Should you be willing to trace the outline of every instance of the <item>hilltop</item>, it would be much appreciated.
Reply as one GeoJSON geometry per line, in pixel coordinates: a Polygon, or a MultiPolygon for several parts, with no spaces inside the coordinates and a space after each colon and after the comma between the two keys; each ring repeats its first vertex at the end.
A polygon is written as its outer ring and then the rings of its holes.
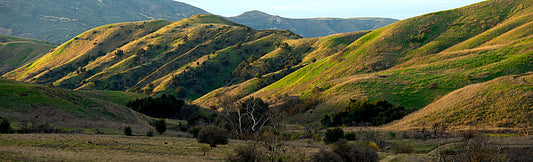
{"type": "Polygon", "coordinates": [[[316,18],[298,19],[286,18],[269,14],[259,11],[253,10],[234,17],[228,17],[226,19],[249,26],[255,29],[290,30],[304,37],[321,37],[334,34],[361,31],[374,30],[398,21],[398,20],[390,18],[376,18],[372,17],[354,18],[343,19],[341,18],[316,18]]]}
{"type": "Polygon", "coordinates": [[[0,1],[0,20],[0,34],[20,37],[33,38],[59,43],[63,43],[77,35],[85,31],[99,26],[113,23],[137,21],[161,19],[172,20],[180,20],[198,14],[208,14],[208,12],[190,5],[172,0],[159,0],[155,1],[135,0],[30,0],[9,0],[7,1],[0,1]]]}
{"type": "Polygon", "coordinates": [[[44,41],[15,37],[6,36],[0,35],[0,75],[2,75],[21,66],[31,62],[38,58],[42,57],[45,54],[51,49],[55,48],[57,45],[53,43],[44,41]]]}

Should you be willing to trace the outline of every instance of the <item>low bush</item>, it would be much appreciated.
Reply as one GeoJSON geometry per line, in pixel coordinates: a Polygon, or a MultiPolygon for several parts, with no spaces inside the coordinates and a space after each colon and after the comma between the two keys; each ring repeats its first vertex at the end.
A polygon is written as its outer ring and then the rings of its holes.
{"type": "Polygon", "coordinates": [[[165,119],[159,119],[154,122],[154,126],[156,130],[160,135],[164,133],[167,129],[167,125],[165,119]]]}
{"type": "Polygon", "coordinates": [[[263,153],[259,150],[257,146],[252,143],[249,143],[249,144],[242,146],[238,147],[234,150],[235,154],[231,154],[226,157],[226,161],[231,162],[256,162],[263,161],[263,153]]]}
{"type": "Polygon", "coordinates": [[[124,128],[123,131],[126,136],[132,136],[132,128],[129,126],[128,126],[124,128]]]}
{"type": "Polygon", "coordinates": [[[363,146],[347,143],[349,142],[343,139],[342,139],[338,141],[337,141],[333,147],[333,151],[337,154],[345,161],[369,162],[376,162],[379,160],[377,152],[375,149],[367,146],[363,146]]]}
{"type": "Polygon", "coordinates": [[[411,144],[405,143],[398,143],[394,145],[393,149],[394,153],[399,154],[406,153],[410,153],[414,152],[414,148],[411,144]]]}
{"type": "Polygon", "coordinates": [[[1,123],[0,124],[0,133],[10,133],[12,131],[11,124],[9,120],[5,118],[3,118],[1,123]]]}
{"type": "Polygon", "coordinates": [[[320,149],[320,151],[316,153],[311,156],[311,162],[340,162],[344,160],[339,156],[339,155],[335,153],[324,149],[320,149]]]}
{"type": "Polygon", "coordinates": [[[154,135],[154,131],[151,129],[147,131],[145,135],[148,137],[153,137],[154,135]]]}
{"type": "Polygon", "coordinates": [[[336,142],[344,136],[344,132],[342,128],[336,128],[332,129],[327,129],[325,135],[324,141],[327,143],[332,143],[336,142]]]}
{"type": "Polygon", "coordinates": [[[344,137],[343,138],[349,141],[356,141],[357,139],[357,137],[355,133],[353,132],[348,132],[350,133],[345,133],[344,137]]]}

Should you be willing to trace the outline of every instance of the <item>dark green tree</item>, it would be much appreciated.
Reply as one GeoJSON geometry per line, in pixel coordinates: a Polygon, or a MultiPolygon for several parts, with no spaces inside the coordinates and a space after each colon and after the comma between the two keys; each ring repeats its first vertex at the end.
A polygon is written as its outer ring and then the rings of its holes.
{"type": "Polygon", "coordinates": [[[132,136],[132,128],[130,126],[126,126],[128,127],[125,127],[123,131],[126,136],[132,136]]]}
{"type": "Polygon", "coordinates": [[[160,135],[164,133],[167,129],[167,127],[166,120],[162,118],[159,119],[154,122],[154,126],[156,130],[160,135]]]}
{"type": "Polygon", "coordinates": [[[344,137],[344,132],[342,128],[335,128],[333,129],[327,129],[325,135],[324,141],[327,143],[332,143],[336,142],[343,137],[344,137]]]}
{"type": "Polygon", "coordinates": [[[0,133],[10,133],[11,129],[11,124],[9,120],[5,118],[4,118],[0,124],[0,133]]]}
{"type": "Polygon", "coordinates": [[[228,142],[228,134],[226,130],[225,129],[213,126],[210,126],[203,128],[198,132],[197,141],[201,143],[205,143],[210,145],[211,147],[215,147],[220,144],[227,144],[228,142]]]}

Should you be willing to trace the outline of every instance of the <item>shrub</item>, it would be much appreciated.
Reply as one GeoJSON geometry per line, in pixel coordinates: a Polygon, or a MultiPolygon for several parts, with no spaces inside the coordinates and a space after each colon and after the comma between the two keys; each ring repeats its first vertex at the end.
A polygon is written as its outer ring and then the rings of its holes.
{"type": "Polygon", "coordinates": [[[11,129],[11,124],[9,120],[5,118],[4,118],[0,124],[0,133],[10,133],[11,129]]]}
{"type": "Polygon", "coordinates": [[[348,132],[350,133],[346,133],[343,138],[349,141],[356,141],[357,139],[356,134],[353,132],[348,132]]]}
{"type": "Polygon", "coordinates": [[[151,129],[147,131],[146,134],[147,137],[153,137],[154,135],[154,133],[152,129],[151,129]]]}
{"type": "Polygon", "coordinates": [[[431,82],[428,86],[429,89],[436,89],[438,87],[437,83],[432,82],[432,84],[431,82]]]}
{"type": "Polygon", "coordinates": [[[167,125],[165,119],[159,119],[154,122],[154,126],[156,130],[160,135],[166,131],[167,127],[167,125]]]}
{"type": "Polygon", "coordinates": [[[367,146],[361,146],[354,144],[349,144],[346,140],[342,139],[337,142],[336,143],[333,148],[333,152],[337,153],[344,161],[348,161],[367,162],[376,162],[379,160],[378,155],[376,150],[367,146]]]}
{"type": "Polygon", "coordinates": [[[200,127],[196,126],[190,129],[190,133],[193,134],[193,137],[196,138],[198,137],[198,134],[201,129],[200,127]]]}
{"type": "Polygon", "coordinates": [[[197,141],[201,143],[206,143],[210,145],[211,147],[215,147],[219,144],[227,144],[228,142],[228,134],[226,130],[225,129],[213,126],[209,126],[200,130],[198,134],[197,141]]]}
{"type": "Polygon", "coordinates": [[[246,145],[238,147],[233,151],[237,154],[230,154],[226,159],[226,161],[233,162],[255,162],[262,161],[263,154],[257,147],[257,146],[252,143],[246,145]]]}
{"type": "Polygon", "coordinates": [[[391,132],[388,132],[390,139],[395,139],[397,134],[395,132],[389,131],[391,132]]]}
{"type": "Polygon", "coordinates": [[[335,128],[333,129],[327,129],[324,140],[327,143],[332,143],[336,142],[344,136],[344,132],[342,128],[335,128]]]}
{"type": "Polygon", "coordinates": [[[128,127],[125,127],[123,131],[126,136],[132,136],[132,128],[130,126],[126,126],[128,127]]]}
{"type": "Polygon", "coordinates": [[[207,151],[208,153],[211,149],[210,146],[206,145],[200,145],[199,148],[200,146],[200,151],[204,152],[203,153],[203,156],[205,156],[207,151]]]}
{"type": "Polygon", "coordinates": [[[411,145],[407,143],[397,143],[399,144],[395,144],[393,149],[394,153],[398,154],[407,153],[412,153],[414,151],[414,147],[411,145]]]}
{"type": "Polygon", "coordinates": [[[339,162],[344,160],[337,154],[333,152],[322,149],[320,149],[320,151],[316,153],[311,156],[311,162],[339,162]]]}

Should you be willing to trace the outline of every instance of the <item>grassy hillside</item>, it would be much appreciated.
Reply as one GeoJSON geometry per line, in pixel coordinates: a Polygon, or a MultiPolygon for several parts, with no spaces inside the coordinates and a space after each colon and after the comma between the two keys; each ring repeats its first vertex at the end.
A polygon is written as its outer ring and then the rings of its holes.
{"type": "Polygon", "coordinates": [[[363,98],[388,100],[395,104],[420,109],[453,91],[471,84],[485,82],[501,76],[526,73],[532,70],[533,63],[532,50],[532,32],[528,28],[533,10],[530,1],[491,0],[462,8],[423,15],[395,23],[367,34],[354,42],[342,52],[311,64],[260,90],[251,95],[266,98],[270,98],[284,94],[305,97],[314,89],[319,89],[321,97],[325,102],[302,117],[305,121],[315,121],[321,118],[324,113],[340,111],[337,107],[347,102],[350,98],[359,99],[363,98]]]}
{"type": "Polygon", "coordinates": [[[183,3],[171,0],[159,0],[155,1],[135,0],[90,0],[92,1],[78,0],[10,0],[8,1],[0,1],[1,18],[0,25],[0,34],[22,37],[33,38],[50,41],[58,43],[63,43],[83,32],[90,29],[107,24],[134,21],[139,21],[161,19],[172,20],[177,21],[198,14],[208,14],[206,11],[183,3]]]}
{"type": "Polygon", "coordinates": [[[454,91],[432,103],[422,109],[407,116],[403,119],[393,123],[386,127],[394,129],[402,129],[418,127],[430,127],[436,123],[445,123],[451,127],[477,127],[481,128],[488,127],[532,127],[533,123],[530,119],[533,119],[533,73],[528,73],[523,75],[515,75],[500,77],[487,82],[470,85],[454,91]]]}
{"type": "Polygon", "coordinates": [[[286,30],[290,30],[304,37],[320,37],[334,34],[358,31],[374,30],[398,21],[399,20],[388,18],[374,18],[370,17],[364,18],[351,18],[347,19],[335,18],[320,18],[298,19],[293,19],[276,16],[267,14],[260,11],[248,11],[238,16],[232,17],[228,17],[229,20],[249,26],[255,29],[265,29],[286,30]]]}
{"type": "Polygon", "coordinates": [[[6,36],[0,35],[0,76],[8,72],[28,63],[42,56],[47,53],[51,49],[56,47],[56,45],[49,42],[31,39],[22,38],[6,36]]]}
{"type": "Polygon", "coordinates": [[[237,74],[231,74],[243,60],[248,60],[252,57],[259,58],[268,53],[279,48],[284,40],[301,38],[299,36],[288,31],[256,30],[229,21],[219,17],[208,15],[198,15],[190,18],[175,22],[163,20],[156,20],[140,22],[113,24],[100,27],[86,32],[72,39],[41,58],[3,76],[26,82],[45,84],[52,83],[56,86],[74,89],[86,89],[113,90],[143,92],[147,94],[162,93],[168,93],[175,94],[177,89],[186,97],[194,99],[210,91],[229,84],[239,83],[246,79],[250,79],[248,75],[243,75],[241,80],[232,80],[237,74]]]}
{"type": "Polygon", "coordinates": [[[307,65],[339,52],[351,43],[369,32],[368,30],[363,32],[356,32],[332,35],[330,36],[318,38],[305,38],[294,40],[289,40],[285,42],[290,47],[290,50],[282,49],[273,50],[257,60],[249,62],[245,62],[248,75],[252,74],[252,76],[257,74],[261,75],[252,78],[241,83],[223,87],[215,90],[199,98],[192,103],[205,107],[217,106],[221,99],[225,99],[235,97],[243,97],[255,92],[279,80],[294,71],[307,65]]]}
{"type": "Polygon", "coordinates": [[[17,129],[21,129],[26,126],[33,127],[39,127],[39,125],[49,125],[53,127],[62,128],[66,130],[74,129],[99,129],[102,131],[108,131],[119,132],[124,126],[132,126],[134,130],[142,132],[147,130],[151,127],[147,123],[148,117],[140,114],[124,106],[124,102],[144,96],[138,94],[122,92],[100,91],[76,91],[63,89],[41,85],[26,84],[10,80],[0,79],[0,116],[8,119],[12,121],[17,129]]]}

